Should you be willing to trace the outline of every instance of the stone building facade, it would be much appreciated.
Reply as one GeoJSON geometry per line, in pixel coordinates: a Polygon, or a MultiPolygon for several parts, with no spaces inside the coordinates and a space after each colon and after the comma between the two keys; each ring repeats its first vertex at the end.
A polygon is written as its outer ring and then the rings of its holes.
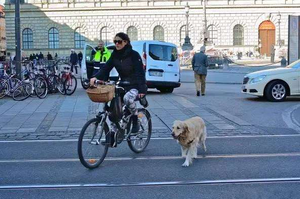
{"type": "Polygon", "coordinates": [[[6,36],[5,23],[5,19],[4,8],[1,4],[0,6],[0,56],[3,56],[5,54],[6,50],[6,36]]]}
{"type": "MultiPolygon", "coordinates": [[[[81,50],[82,44],[86,42],[95,45],[100,38],[108,43],[112,41],[113,36],[120,31],[129,32],[134,39],[143,40],[159,39],[168,42],[175,43],[179,48],[182,44],[185,33],[186,17],[185,8],[187,1],[190,7],[188,18],[188,29],[192,44],[197,48],[201,45],[203,39],[204,21],[203,6],[204,0],[189,0],[183,1],[179,0],[26,0],[21,6],[21,33],[23,54],[35,53],[41,51],[45,53],[49,52],[61,55],[69,55],[70,49],[81,50]]],[[[206,12],[207,22],[207,35],[214,47],[220,49],[227,49],[233,52],[241,51],[243,52],[259,50],[261,54],[269,55],[272,45],[286,47],[288,43],[288,15],[300,15],[300,0],[207,0],[206,12]]],[[[6,0],[5,7],[6,14],[7,50],[13,52],[15,47],[14,12],[14,4],[11,4],[11,0],[6,0]]]]}

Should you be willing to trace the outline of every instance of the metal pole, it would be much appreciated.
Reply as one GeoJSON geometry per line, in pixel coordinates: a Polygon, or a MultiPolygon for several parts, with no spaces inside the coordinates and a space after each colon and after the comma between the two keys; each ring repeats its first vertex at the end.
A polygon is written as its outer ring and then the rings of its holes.
{"type": "Polygon", "coordinates": [[[186,14],[186,37],[189,36],[188,30],[189,32],[188,25],[188,19],[189,15],[187,11],[186,14]]]}
{"type": "Polygon", "coordinates": [[[203,16],[204,14],[203,23],[203,27],[204,25],[203,30],[203,43],[205,46],[205,38],[207,38],[207,25],[206,10],[206,2],[208,1],[204,0],[203,1],[203,16]]]}
{"type": "Polygon", "coordinates": [[[20,0],[16,0],[15,5],[15,31],[16,49],[16,60],[15,58],[16,73],[18,78],[21,79],[21,46],[20,29],[20,0]]]}
{"type": "Polygon", "coordinates": [[[281,49],[281,25],[280,27],[281,21],[281,15],[279,11],[278,15],[279,19],[278,19],[279,33],[278,37],[279,35],[279,46],[281,49]]]}

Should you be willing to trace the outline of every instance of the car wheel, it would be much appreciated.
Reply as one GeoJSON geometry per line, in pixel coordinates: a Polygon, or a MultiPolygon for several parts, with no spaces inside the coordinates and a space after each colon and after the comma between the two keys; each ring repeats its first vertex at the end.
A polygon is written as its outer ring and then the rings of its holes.
{"type": "Polygon", "coordinates": [[[172,93],[174,89],[175,88],[158,88],[158,90],[162,93],[172,93]]]}
{"type": "Polygon", "coordinates": [[[266,90],[266,94],[265,92],[266,98],[270,101],[277,102],[284,101],[287,95],[287,86],[284,82],[278,81],[274,81],[267,85],[266,90]]]}

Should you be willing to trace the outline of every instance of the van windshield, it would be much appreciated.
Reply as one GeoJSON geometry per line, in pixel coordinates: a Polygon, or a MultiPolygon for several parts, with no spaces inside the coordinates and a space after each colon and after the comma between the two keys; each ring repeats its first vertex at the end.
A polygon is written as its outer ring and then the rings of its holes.
{"type": "Polygon", "coordinates": [[[161,45],[155,44],[150,44],[149,47],[149,54],[152,59],[160,61],[169,61],[173,62],[177,60],[178,56],[176,47],[170,46],[161,45]]]}

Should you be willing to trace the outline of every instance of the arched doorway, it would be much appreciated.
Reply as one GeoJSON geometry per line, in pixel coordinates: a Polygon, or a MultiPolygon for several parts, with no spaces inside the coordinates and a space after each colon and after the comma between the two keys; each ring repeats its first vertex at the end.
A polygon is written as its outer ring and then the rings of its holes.
{"type": "Polygon", "coordinates": [[[270,56],[271,54],[271,50],[273,45],[275,45],[275,25],[269,20],[261,23],[259,27],[259,31],[260,49],[260,53],[261,55],[265,55],[270,56]]]}

